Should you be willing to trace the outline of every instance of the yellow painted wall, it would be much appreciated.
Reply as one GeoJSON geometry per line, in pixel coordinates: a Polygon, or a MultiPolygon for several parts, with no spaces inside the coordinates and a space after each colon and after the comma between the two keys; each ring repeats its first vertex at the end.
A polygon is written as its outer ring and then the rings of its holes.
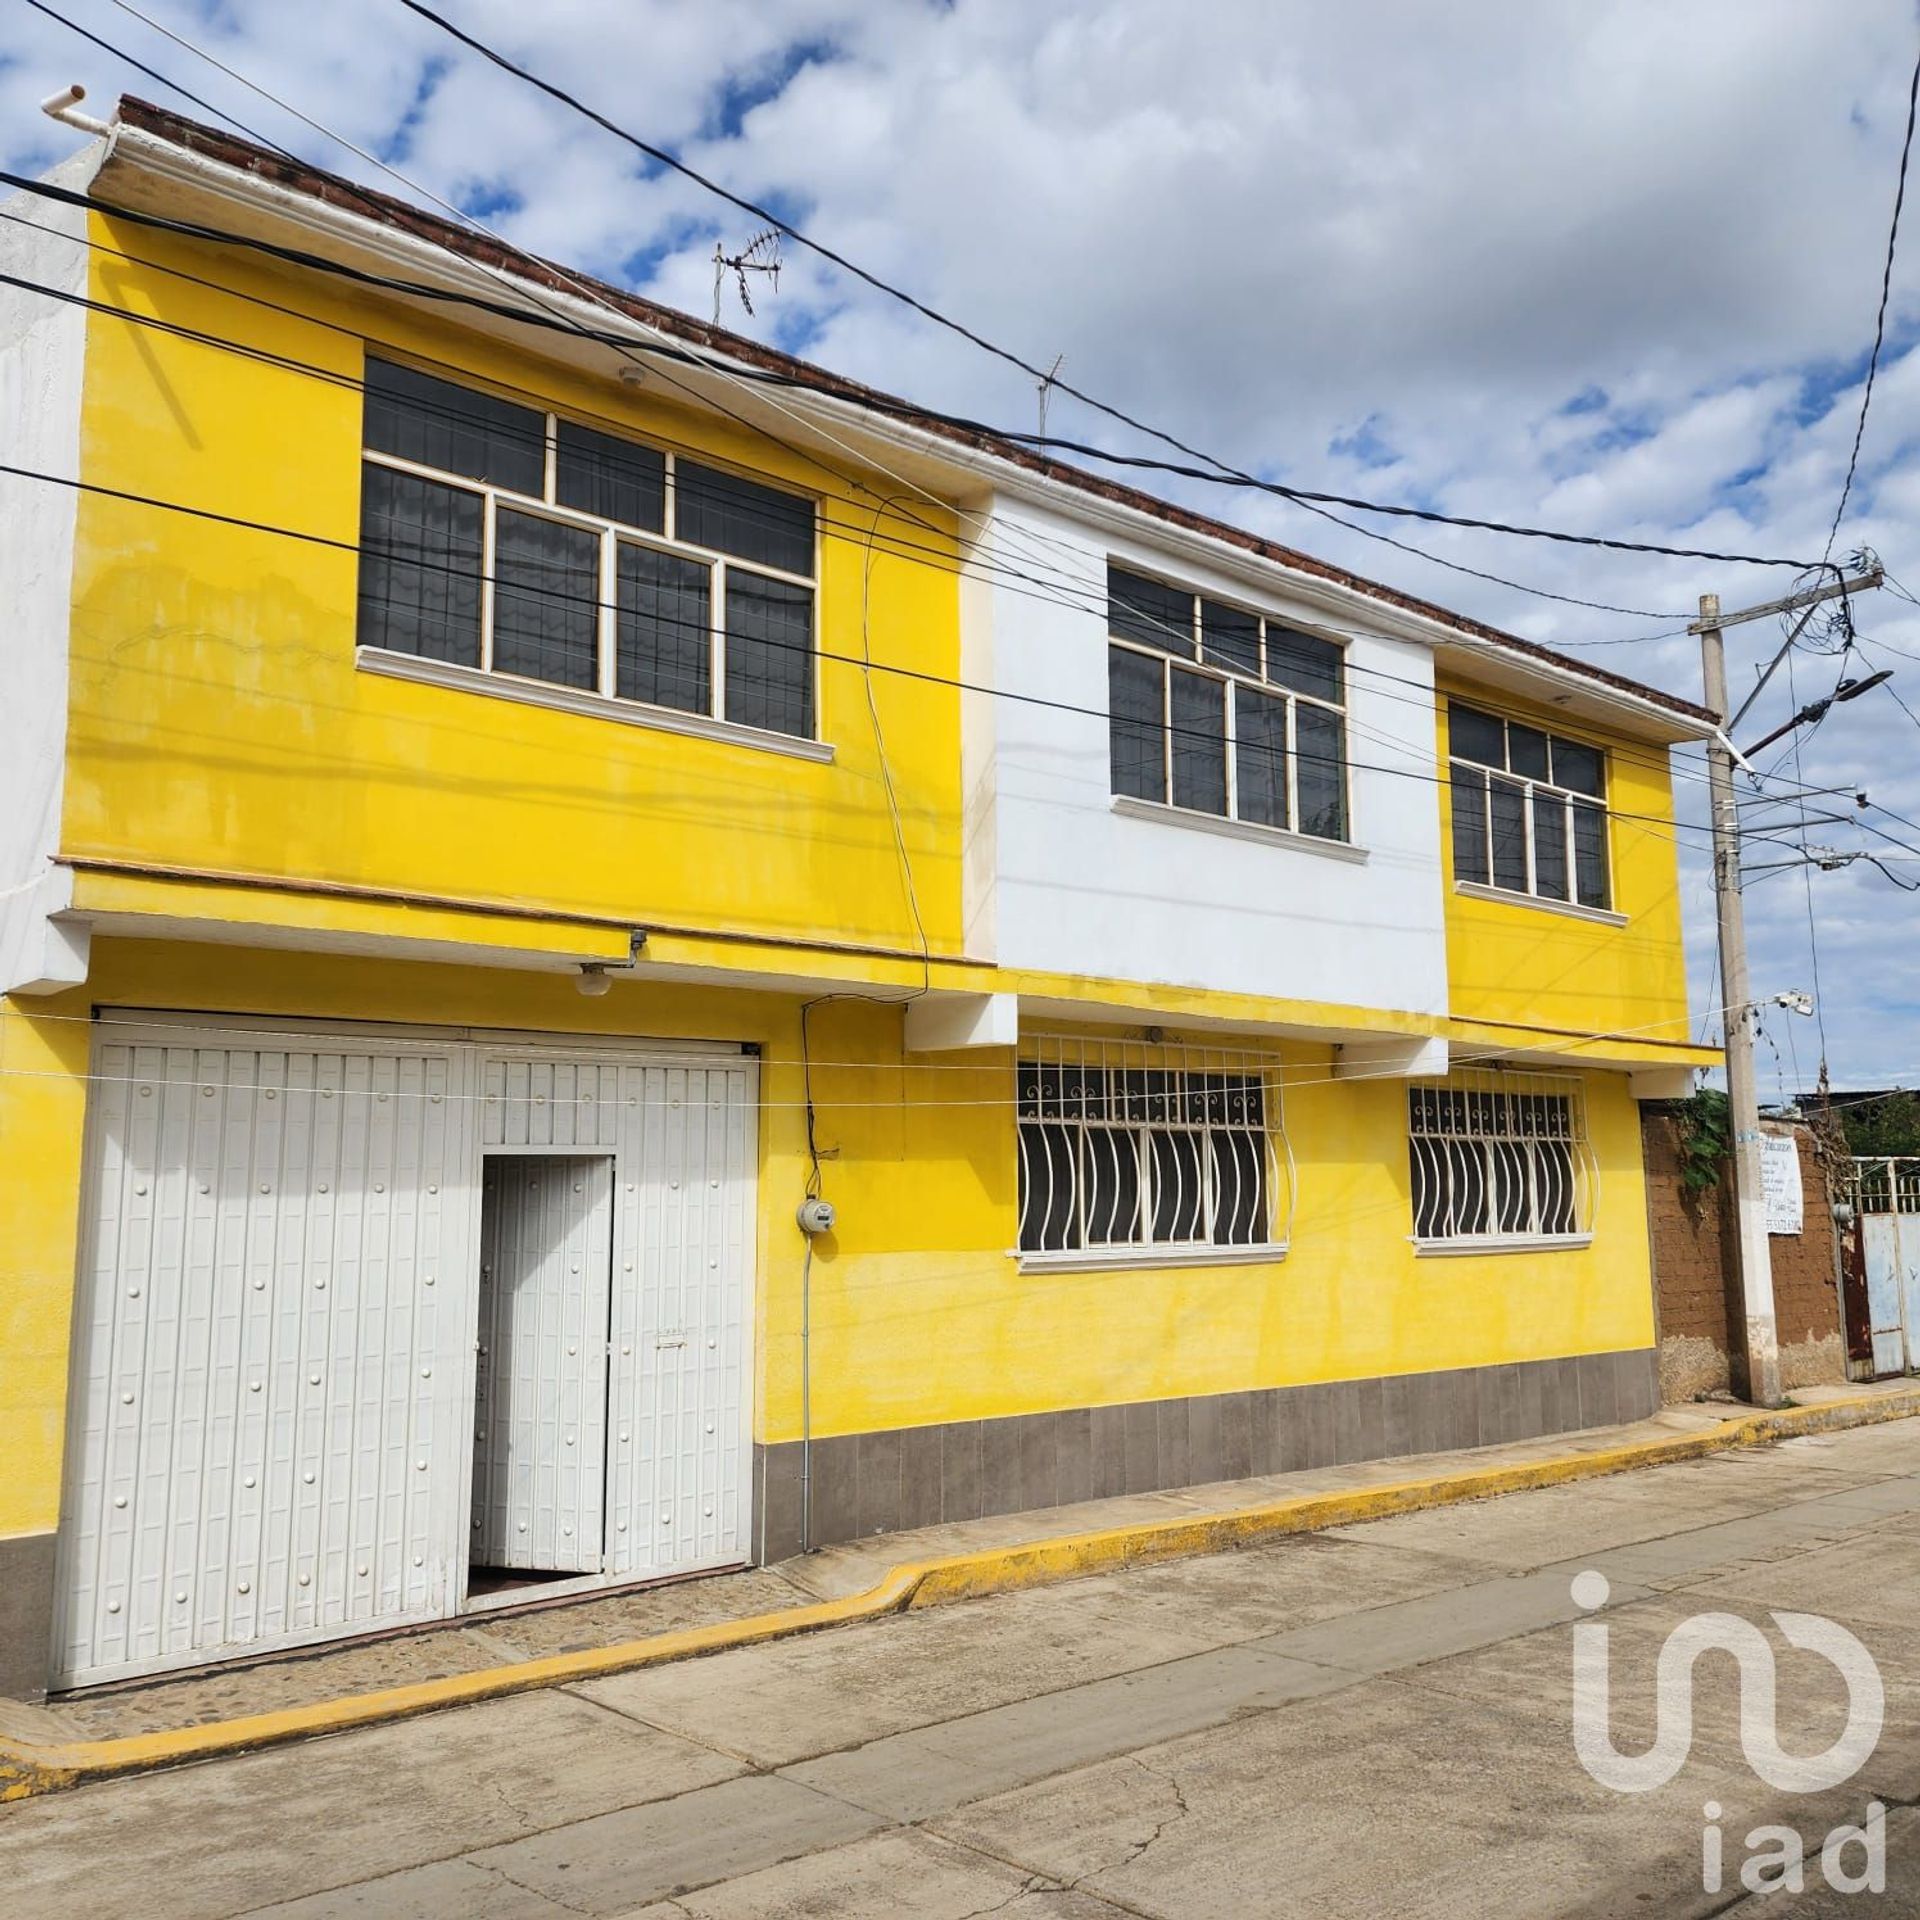
{"type": "MultiPolygon", "coordinates": [[[[525,902],[647,921],[760,931],[816,930],[897,949],[917,946],[859,659],[862,654],[951,681],[958,673],[957,578],[931,558],[881,551],[868,570],[866,536],[880,502],[757,437],[675,406],[664,378],[633,392],[610,379],[569,377],[444,325],[425,326],[333,283],[272,273],[229,249],[203,249],[95,216],[96,240],[311,313],[298,319],[98,251],[93,258],[95,297],[334,372],[332,381],[102,315],[90,319],[82,456],[90,482],[352,543],[358,540],[362,334],[533,393],[557,408],[745,467],[824,498],[818,641],[822,731],[837,753],[831,766],[355,671],[356,554],[88,494],[79,509],[65,851],[525,902]]],[[[960,922],[958,692],[883,671],[872,680],[926,931],[935,952],[958,951],[960,922]]],[[[881,515],[882,535],[953,555],[952,517],[913,497],[881,515]]]]}
{"type": "MultiPolygon", "coordinates": [[[[1018,1231],[1011,1055],[900,1057],[901,1009],[838,1000],[811,1015],[812,1080],[824,1192],[839,1208],[839,1227],[817,1245],[813,1273],[814,1432],[821,1435],[1058,1408],[1646,1347],[1654,1335],[1636,1109],[1619,1074],[1587,1076],[1588,1127],[1602,1171],[1592,1249],[1421,1259],[1412,1250],[1404,1084],[1332,1080],[1327,1048],[1290,1047],[1280,1055],[1286,1127],[1299,1168],[1292,1253],[1276,1264],[1086,1272],[1020,1271],[1009,1253],[1018,1231]]],[[[8,1172],[3,1308],[9,1472],[0,1478],[0,1536],[55,1524],[78,1209],[76,1199],[91,1004],[754,1042],[761,1047],[756,1435],[775,1442],[800,1435],[800,1238],[792,1217],[808,1176],[797,1000],[781,994],[622,982],[603,1000],[585,1000],[564,976],[102,938],[90,989],[51,998],[1,1022],[0,1145],[8,1172]]]]}
{"type": "Polygon", "coordinates": [[[51,1018],[52,1006],[0,999],[0,1461],[0,1537],[51,1530],[57,1520],[75,1264],[75,1246],[89,1034],[85,1021],[51,1018]]]}
{"type": "MultiPolygon", "coordinates": [[[[1613,905],[1628,921],[1624,926],[1584,918],[1519,899],[1497,901],[1457,892],[1453,884],[1450,790],[1440,784],[1441,834],[1446,881],[1450,1008],[1456,1022],[1511,1026],[1517,1047],[1528,1033],[1621,1034],[1643,1041],[1685,1043],[1690,1039],[1671,784],[1663,748],[1641,741],[1611,740],[1552,711],[1485,690],[1443,684],[1444,695],[1609,749],[1607,766],[1613,905]]],[[[1445,699],[1438,718],[1439,766],[1449,765],[1445,699]]]]}

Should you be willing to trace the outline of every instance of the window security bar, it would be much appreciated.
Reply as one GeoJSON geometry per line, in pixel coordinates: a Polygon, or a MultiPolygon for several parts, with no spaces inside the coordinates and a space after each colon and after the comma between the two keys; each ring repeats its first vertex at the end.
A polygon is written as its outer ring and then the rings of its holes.
{"type": "Polygon", "coordinates": [[[1414,1239],[1421,1244],[1462,1244],[1569,1239],[1591,1234],[1599,1178],[1598,1165],[1587,1138],[1581,1082],[1572,1076],[1514,1074],[1501,1071],[1464,1071],[1439,1082],[1417,1084],[1409,1088],[1410,1167],[1412,1180],[1414,1239]]]}
{"type": "Polygon", "coordinates": [[[1091,1252],[1103,1249],[1283,1249],[1291,1232],[1295,1177],[1282,1122],[1277,1060],[1270,1055],[1174,1044],[1043,1036],[1022,1041],[1016,1070],[1020,1201],[1019,1247],[1026,1252],[1091,1252]]]}

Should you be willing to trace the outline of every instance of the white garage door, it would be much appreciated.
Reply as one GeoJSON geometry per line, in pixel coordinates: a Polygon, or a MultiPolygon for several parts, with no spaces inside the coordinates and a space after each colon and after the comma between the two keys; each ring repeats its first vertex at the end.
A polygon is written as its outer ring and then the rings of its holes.
{"type": "Polygon", "coordinates": [[[130,1018],[103,1023],[94,1052],[54,1665],[58,1685],[76,1685],[457,1613],[470,1603],[469,1566],[517,1567],[592,1582],[686,1574],[748,1559],[756,1073],[735,1048],[386,1037],[130,1018]],[[506,1345],[530,1364],[481,1381],[484,1180],[501,1192],[563,1167],[594,1194],[585,1214],[520,1209],[515,1273],[597,1276],[570,1335],[560,1319],[506,1345]],[[493,1537],[484,1517],[521,1462],[513,1446],[497,1461],[494,1413],[524,1424],[535,1470],[493,1537]],[[562,1463],[572,1433],[576,1464],[542,1478],[540,1446],[551,1440],[562,1463]],[[528,1553],[501,1549],[525,1518],[528,1553]]]}
{"type": "Polygon", "coordinates": [[[104,1035],[95,1050],[67,1504],[61,1531],[59,1679],[67,1684],[448,1610],[460,1530],[447,1509],[459,1496],[466,1444],[460,1286],[440,1283],[467,1255],[464,1103],[452,1099],[459,1050],[338,1042],[308,1051],[223,1043],[216,1032],[104,1035]]]}

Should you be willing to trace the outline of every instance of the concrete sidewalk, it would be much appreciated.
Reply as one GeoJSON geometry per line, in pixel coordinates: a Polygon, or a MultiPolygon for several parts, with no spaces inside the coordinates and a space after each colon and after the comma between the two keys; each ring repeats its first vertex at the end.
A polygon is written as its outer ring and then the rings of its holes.
{"type": "Polygon", "coordinates": [[[1453,1453],[1382,1460],[1082,1504],[874,1537],[768,1567],[590,1599],[531,1604],[299,1655],[285,1655],[67,1697],[43,1708],[0,1700],[0,1798],[15,1798],[93,1777],[164,1765],[724,1649],[883,1613],[1470,1499],[1649,1466],[1801,1433],[1867,1424],[1920,1412],[1920,1382],[1801,1390],[1794,1407],[1770,1415],[1730,1403],[1672,1407],[1643,1422],[1453,1453]]]}

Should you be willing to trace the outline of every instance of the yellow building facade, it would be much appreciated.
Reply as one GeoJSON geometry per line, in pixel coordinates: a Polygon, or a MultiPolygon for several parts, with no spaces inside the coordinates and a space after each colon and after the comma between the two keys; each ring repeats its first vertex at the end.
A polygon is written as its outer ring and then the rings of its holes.
{"type": "Polygon", "coordinates": [[[779,1558],[838,1538],[1085,1498],[1605,1423],[1652,1407],[1654,1337],[1637,1100],[1678,1092],[1711,1056],[1689,1044],[1668,749],[1709,730],[1701,711],[1005,447],[979,447],[800,364],[525,261],[131,102],[27,212],[0,334],[34,410],[0,552],[33,656],[3,741],[12,788],[0,1023],[1,1690],[28,1694],[600,1586],[779,1558]]]}

